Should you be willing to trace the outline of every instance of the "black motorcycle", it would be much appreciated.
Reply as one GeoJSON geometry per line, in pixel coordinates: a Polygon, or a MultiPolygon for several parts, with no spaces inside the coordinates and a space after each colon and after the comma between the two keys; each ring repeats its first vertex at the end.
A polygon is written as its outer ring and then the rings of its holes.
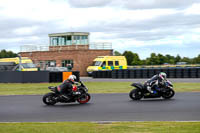
{"type": "Polygon", "coordinates": [[[76,101],[80,103],[81,104],[87,103],[90,99],[91,97],[89,93],[88,92],[88,88],[83,84],[84,83],[80,81],[79,83],[75,83],[77,84],[73,87],[73,91],[72,94],[70,94],[68,99],[64,98],[63,98],[62,94],[59,93],[57,89],[57,87],[51,87],[53,86],[47,87],[53,92],[48,93],[43,96],[43,102],[47,105],[53,105],[59,102],[62,103],[67,103],[76,102],[76,101]]]}
{"type": "Polygon", "coordinates": [[[164,99],[168,99],[172,98],[175,94],[175,91],[173,90],[173,86],[171,82],[169,81],[165,81],[162,86],[161,84],[159,87],[155,86],[152,88],[153,92],[154,93],[151,93],[148,91],[146,86],[140,83],[134,83],[130,85],[136,88],[134,89],[129,93],[129,97],[134,100],[140,100],[142,98],[156,98],[163,97],[164,99]]]}

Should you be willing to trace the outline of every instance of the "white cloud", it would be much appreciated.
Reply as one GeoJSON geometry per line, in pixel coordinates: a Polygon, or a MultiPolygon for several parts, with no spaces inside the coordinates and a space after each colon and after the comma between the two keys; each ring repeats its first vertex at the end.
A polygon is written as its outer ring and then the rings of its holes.
{"type": "Polygon", "coordinates": [[[7,43],[15,43],[23,40],[23,38],[13,38],[9,39],[0,39],[0,43],[4,44],[7,43]]]}
{"type": "Polygon", "coordinates": [[[194,4],[185,10],[185,13],[186,15],[197,14],[199,15],[200,13],[200,3],[196,3],[194,4]]]}
{"type": "Polygon", "coordinates": [[[158,8],[156,9],[167,8],[184,8],[189,6],[194,3],[196,3],[199,1],[197,0],[133,0],[135,1],[131,0],[95,0],[68,0],[69,4],[73,7],[80,8],[84,8],[101,7],[108,7],[121,8],[125,8],[133,10],[136,9],[153,9],[158,8]]]}
{"type": "Polygon", "coordinates": [[[65,2],[60,1],[56,2],[48,0],[19,0],[15,1],[11,0],[2,0],[0,1],[2,9],[1,10],[0,15],[8,17],[21,18],[27,18],[31,20],[49,21],[52,20],[58,19],[62,19],[65,14],[69,12],[66,12],[69,7],[69,5],[65,2]]]}
{"type": "MultiPolygon", "coordinates": [[[[0,24],[0,43],[1,48],[12,46],[14,43],[18,45],[23,44],[41,44],[48,43],[48,34],[56,32],[69,32],[73,31],[86,32],[91,32],[90,40],[93,42],[97,41],[104,42],[112,42],[114,49],[119,51],[141,49],[145,49],[148,51],[153,51],[146,49],[156,48],[164,47],[168,46],[172,49],[177,49],[181,46],[183,48],[190,47],[193,43],[197,44],[200,43],[199,31],[200,23],[200,5],[194,0],[176,0],[178,1],[170,0],[133,0],[109,0],[111,1],[103,0],[29,0],[0,0],[0,15],[1,19],[0,24]],[[4,47],[1,44],[9,44],[4,47]]],[[[163,52],[170,52],[174,50],[164,51],[160,50],[163,52]]],[[[197,47],[199,46],[195,45],[193,46],[197,47]]]]}
{"type": "Polygon", "coordinates": [[[104,0],[83,0],[85,1],[81,0],[68,0],[68,1],[72,7],[77,7],[81,8],[90,7],[99,7],[104,6],[110,3],[112,1],[104,0]]]}
{"type": "Polygon", "coordinates": [[[5,43],[3,44],[8,43],[21,43],[23,41],[35,41],[40,40],[40,38],[36,36],[30,36],[32,37],[28,37],[20,38],[21,37],[17,38],[5,39],[0,39],[0,43],[5,43]]]}
{"type": "Polygon", "coordinates": [[[14,34],[19,35],[28,35],[33,33],[34,31],[39,30],[38,27],[39,26],[33,26],[31,27],[24,27],[16,29],[12,32],[14,32],[14,34]]]}

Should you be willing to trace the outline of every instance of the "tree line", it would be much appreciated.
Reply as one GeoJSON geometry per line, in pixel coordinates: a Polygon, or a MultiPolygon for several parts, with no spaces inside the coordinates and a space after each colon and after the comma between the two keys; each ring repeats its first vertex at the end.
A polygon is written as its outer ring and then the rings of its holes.
{"type": "MultiPolygon", "coordinates": [[[[141,60],[138,54],[131,51],[124,51],[123,53],[117,52],[119,51],[114,51],[114,55],[119,56],[125,56],[127,60],[127,64],[130,65],[162,65],[166,63],[167,64],[176,64],[178,62],[186,62],[188,64],[200,64],[200,53],[197,57],[191,58],[185,57],[181,58],[178,54],[175,58],[175,56],[168,55],[170,54],[165,55],[153,53],[151,53],[150,57],[147,58],[143,60],[141,60]]],[[[18,55],[18,54],[11,51],[7,51],[3,49],[3,50],[0,51],[0,58],[8,58],[17,57],[18,55]]]]}
{"type": "Polygon", "coordinates": [[[17,57],[17,54],[11,51],[7,51],[3,49],[3,50],[0,51],[0,58],[8,58],[17,57]]]}
{"type": "Polygon", "coordinates": [[[166,55],[159,54],[153,53],[150,54],[150,57],[147,58],[143,60],[142,61],[137,53],[133,53],[132,51],[125,51],[125,52],[121,54],[120,52],[116,51],[114,51],[114,55],[119,56],[125,56],[127,60],[127,64],[130,65],[155,65],[172,64],[176,64],[178,62],[186,62],[186,64],[200,64],[200,53],[197,57],[191,58],[185,57],[181,58],[179,55],[175,56],[172,56],[168,54],[166,55]]]}

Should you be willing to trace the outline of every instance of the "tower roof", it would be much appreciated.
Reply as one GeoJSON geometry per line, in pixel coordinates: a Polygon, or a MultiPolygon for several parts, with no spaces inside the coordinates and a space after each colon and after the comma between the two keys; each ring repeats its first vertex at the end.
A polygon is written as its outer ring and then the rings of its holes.
{"type": "Polygon", "coordinates": [[[87,32],[65,32],[63,33],[56,33],[48,34],[49,37],[64,36],[77,35],[88,35],[91,33],[87,32]]]}

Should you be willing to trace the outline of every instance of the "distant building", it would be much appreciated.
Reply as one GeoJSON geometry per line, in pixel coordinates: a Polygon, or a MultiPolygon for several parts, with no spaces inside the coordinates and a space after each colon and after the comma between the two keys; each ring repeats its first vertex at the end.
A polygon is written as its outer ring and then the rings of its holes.
{"type": "Polygon", "coordinates": [[[49,34],[49,44],[48,46],[32,45],[27,45],[21,46],[21,51],[20,53],[22,57],[28,57],[32,59],[34,63],[39,65],[41,68],[48,67],[53,67],[57,66],[62,67],[67,67],[68,64],[72,65],[72,70],[75,71],[80,71],[80,75],[82,76],[86,76],[87,75],[86,68],[93,63],[93,60],[98,56],[106,56],[113,55],[112,43],[90,43],[89,40],[89,33],[87,32],[67,32],[65,33],[61,33],[49,34]]]}

